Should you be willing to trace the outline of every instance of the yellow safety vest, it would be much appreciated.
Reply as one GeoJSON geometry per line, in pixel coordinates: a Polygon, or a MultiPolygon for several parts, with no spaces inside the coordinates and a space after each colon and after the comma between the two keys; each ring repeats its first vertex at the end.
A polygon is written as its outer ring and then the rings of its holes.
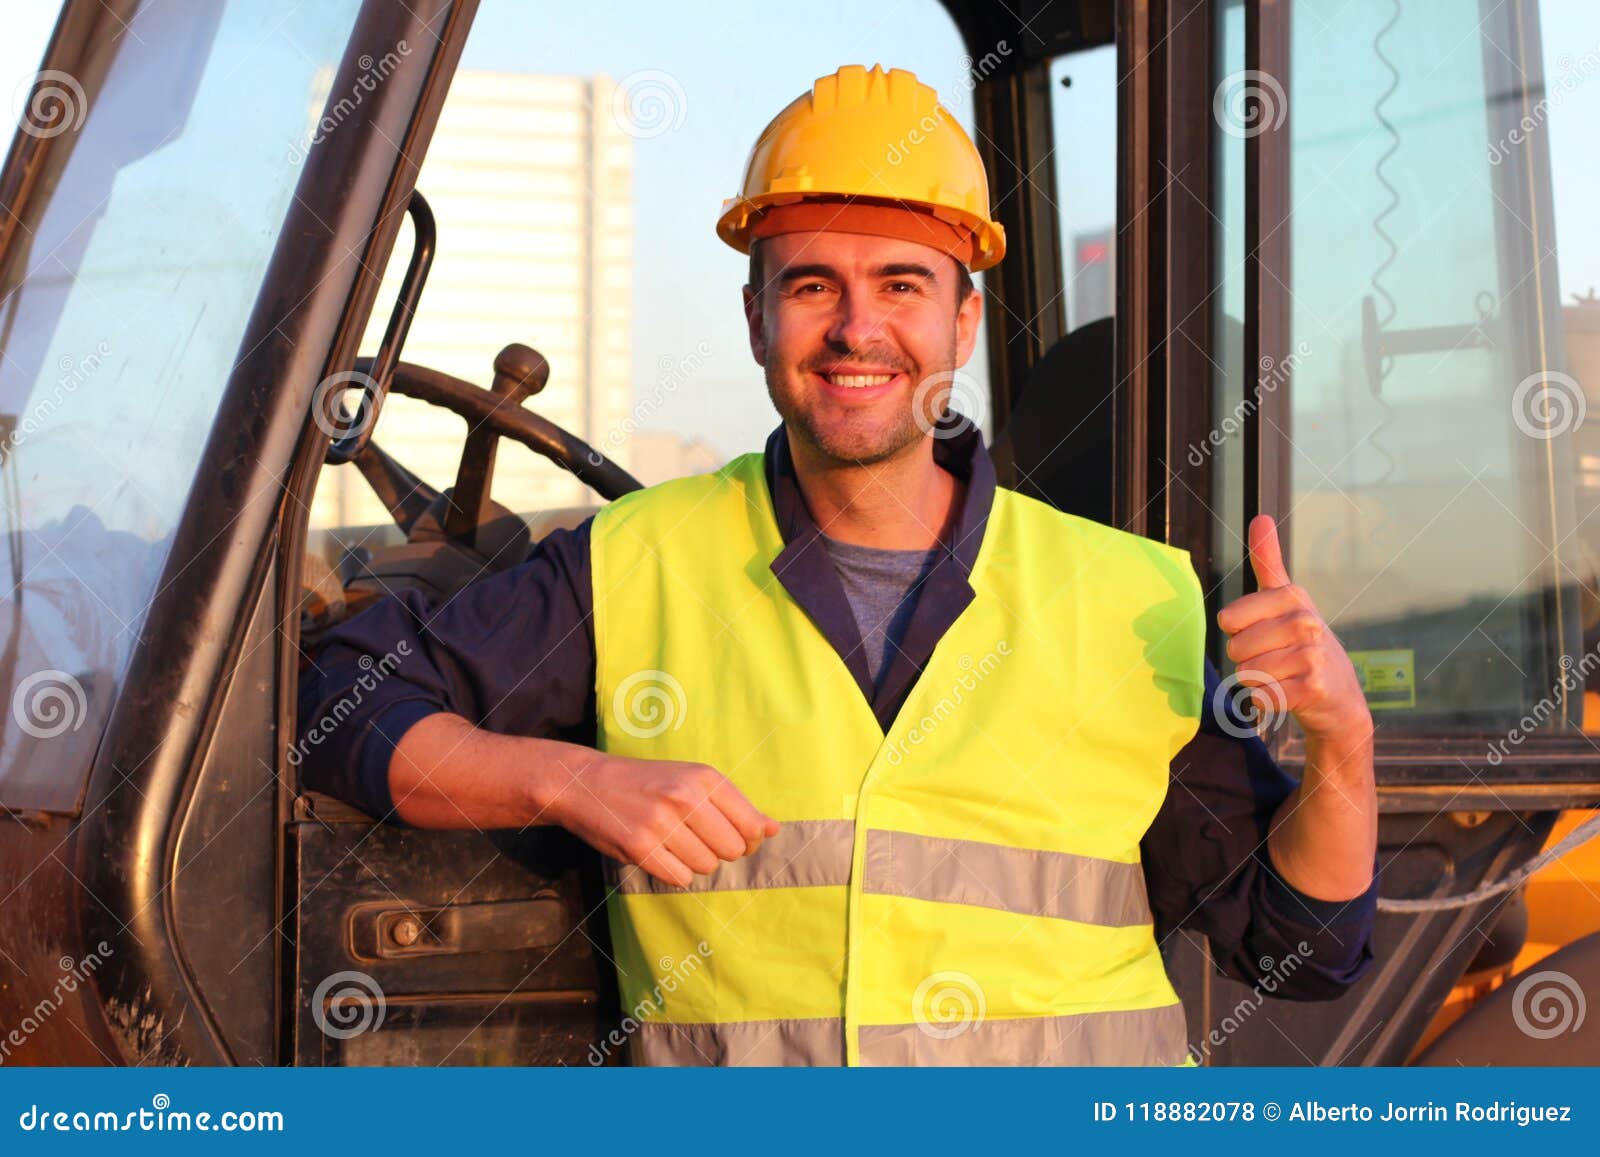
{"type": "Polygon", "coordinates": [[[754,854],[677,889],[617,863],[607,910],[635,1064],[882,1065],[1001,1064],[1179,1065],[1187,1061],[1185,1019],[1155,942],[1138,847],[1167,791],[1170,760],[1195,733],[1202,694],[1204,615],[1199,584],[1185,552],[1075,517],[998,488],[970,578],[976,596],[941,639],[886,735],[840,656],[769,569],[784,547],[759,454],[744,455],[717,472],[661,484],[614,501],[595,517],[591,539],[599,747],[619,755],[709,763],[783,827],[754,854]]]}

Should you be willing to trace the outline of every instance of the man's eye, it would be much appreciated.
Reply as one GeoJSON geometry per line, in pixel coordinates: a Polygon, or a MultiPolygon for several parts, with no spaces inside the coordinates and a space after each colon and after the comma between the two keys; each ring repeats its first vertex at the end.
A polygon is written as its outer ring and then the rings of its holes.
{"type": "Polygon", "coordinates": [[[919,288],[916,284],[904,281],[890,282],[888,287],[891,292],[898,294],[917,292],[919,288]]]}

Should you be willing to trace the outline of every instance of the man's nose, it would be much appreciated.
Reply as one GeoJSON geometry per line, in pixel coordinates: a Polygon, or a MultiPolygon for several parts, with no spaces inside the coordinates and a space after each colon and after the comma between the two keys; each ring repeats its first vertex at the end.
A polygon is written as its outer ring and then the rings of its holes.
{"type": "Polygon", "coordinates": [[[889,312],[860,293],[845,292],[840,295],[833,322],[828,334],[829,342],[837,348],[856,350],[868,347],[878,341],[889,312]]]}

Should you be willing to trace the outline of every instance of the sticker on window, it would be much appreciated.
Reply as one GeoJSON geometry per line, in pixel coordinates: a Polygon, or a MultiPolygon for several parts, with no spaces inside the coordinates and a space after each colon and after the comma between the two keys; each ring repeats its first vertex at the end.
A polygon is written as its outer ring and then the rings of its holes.
{"type": "Polygon", "coordinates": [[[1409,649],[1353,651],[1349,654],[1369,706],[1372,710],[1415,708],[1415,669],[1414,652],[1409,649]]]}

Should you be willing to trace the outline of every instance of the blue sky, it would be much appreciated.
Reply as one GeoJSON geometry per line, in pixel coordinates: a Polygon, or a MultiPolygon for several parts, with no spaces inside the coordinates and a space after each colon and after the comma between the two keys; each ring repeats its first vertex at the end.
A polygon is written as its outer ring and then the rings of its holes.
{"type": "MultiPolygon", "coordinates": [[[[949,18],[934,0],[818,0],[802,12],[703,0],[670,5],[632,0],[550,4],[521,0],[483,0],[462,61],[469,68],[623,77],[645,69],[667,72],[682,95],[676,129],[635,143],[635,214],[634,391],[647,396],[663,363],[681,358],[706,341],[713,354],[653,419],[656,425],[705,436],[726,455],[754,445],[775,420],[757,368],[749,358],[739,307],[744,260],[717,242],[711,227],[722,200],[735,189],[749,145],[770,116],[820,76],[847,62],[910,68],[938,89],[965,125],[972,121],[966,53],[949,18]]],[[[1600,231],[1588,208],[1600,176],[1600,154],[1593,146],[1593,126],[1600,122],[1600,80],[1584,71],[1584,54],[1599,47],[1600,25],[1592,0],[1546,0],[1542,7],[1547,72],[1583,73],[1550,114],[1548,129],[1556,168],[1556,206],[1564,295],[1600,282],[1600,231]]],[[[1108,218],[1114,187],[1113,55],[1104,50],[1072,63],[1073,88],[1053,87],[1061,148],[1054,160],[1061,204],[1074,229],[1098,227],[1108,218]]],[[[56,5],[7,0],[0,46],[0,94],[9,98],[36,66],[56,5]]]]}
{"type": "Polygon", "coordinates": [[[634,169],[635,249],[634,349],[635,391],[647,396],[664,358],[676,362],[705,340],[712,352],[701,369],[669,398],[648,424],[704,437],[726,456],[756,447],[777,420],[745,338],[739,295],[747,260],[718,241],[713,228],[723,199],[735,193],[749,148],[769,119],[819,77],[847,63],[907,68],[938,89],[970,132],[972,119],[964,49],[951,20],[934,0],[902,0],[897,4],[867,4],[854,0],[822,0],[798,9],[720,3],[642,4],[635,0],[595,0],[579,4],[545,5],[484,2],[462,58],[465,68],[580,74],[604,72],[619,80],[644,69],[668,72],[682,91],[680,126],[636,143],[634,169]]]}

